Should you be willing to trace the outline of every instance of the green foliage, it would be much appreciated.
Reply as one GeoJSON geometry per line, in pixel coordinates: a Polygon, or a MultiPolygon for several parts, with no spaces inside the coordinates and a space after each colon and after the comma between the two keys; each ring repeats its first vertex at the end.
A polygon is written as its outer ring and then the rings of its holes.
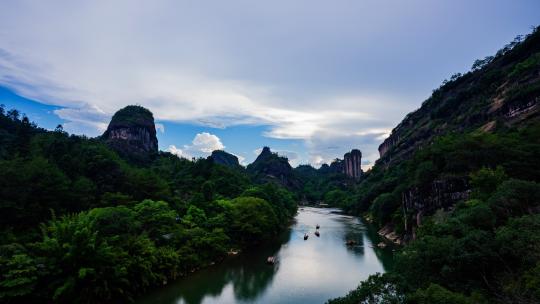
{"type": "Polygon", "coordinates": [[[241,195],[241,197],[254,197],[259,198],[264,200],[270,204],[280,223],[286,223],[288,219],[292,217],[296,213],[297,207],[296,203],[293,196],[291,192],[280,186],[274,183],[266,183],[268,184],[259,185],[245,190],[241,195]]]}
{"type": "Polygon", "coordinates": [[[409,300],[410,303],[427,304],[474,304],[479,303],[459,293],[454,293],[439,285],[435,284],[430,284],[428,288],[424,289],[420,289],[415,292],[409,300]]]}
{"type": "MultiPolygon", "coordinates": [[[[296,204],[292,194],[283,188],[273,184],[254,185],[242,168],[229,168],[204,159],[189,161],[163,152],[150,163],[134,163],[120,157],[101,140],[67,135],[60,127],[53,132],[39,129],[15,110],[7,112],[0,106],[0,228],[0,301],[28,303],[43,302],[68,303],[123,303],[133,301],[134,297],[154,286],[160,285],[224,258],[230,249],[254,244],[275,236],[296,212],[296,204]]],[[[127,124],[147,119],[148,114],[137,107],[128,107],[117,113],[116,123],[127,124]]]]}
{"type": "Polygon", "coordinates": [[[393,213],[397,210],[400,205],[401,201],[399,196],[395,194],[391,193],[383,193],[376,198],[370,208],[370,211],[374,218],[377,223],[382,224],[389,222],[393,213]]]}
{"type": "Polygon", "coordinates": [[[483,168],[476,172],[470,174],[470,182],[471,186],[475,189],[472,195],[473,198],[477,198],[481,200],[486,200],[495,190],[507,177],[502,166],[496,166],[498,167],[494,170],[487,168],[483,168]]]}
{"type": "Polygon", "coordinates": [[[0,299],[17,299],[31,294],[37,282],[37,274],[36,276],[37,269],[35,260],[25,253],[17,253],[8,258],[0,255],[0,269],[1,273],[0,278],[1,278],[0,285],[0,299]]]}
{"type": "Polygon", "coordinates": [[[510,217],[522,215],[529,213],[540,205],[540,184],[533,182],[514,179],[510,179],[502,183],[488,200],[491,207],[497,214],[500,219],[504,220],[510,217]]]}
{"type": "Polygon", "coordinates": [[[230,201],[230,204],[226,204],[228,210],[226,211],[230,217],[231,223],[230,231],[234,238],[235,239],[244,244],[258,243],[262,240],[275,236],[279,228],[280,223],[271,205],[266,201],[262,199],[253,197],[240,197],[230,201]]]}
{"type": "Polygon", "coordinates": [[[333,189],[335,190],[328,191],[324,196],[324,202],[332,206],[338,206],[343,205],[346,200],[347,200],[348,196],[347,192],[344,191],[339,189],[333,189]]]}
{"type": "Polygon", "coordinates": [[[400,304],[405,303],[405,297],[398,282],[399,278],[388,274],[377,274],[369,276],[367,280],[363,281],[358,288],[352,291],[345,297],[333,299],[328,301],[327,304],[355,304],[359,303],[366,304],[378,303],[393,304],[400,304]]]}

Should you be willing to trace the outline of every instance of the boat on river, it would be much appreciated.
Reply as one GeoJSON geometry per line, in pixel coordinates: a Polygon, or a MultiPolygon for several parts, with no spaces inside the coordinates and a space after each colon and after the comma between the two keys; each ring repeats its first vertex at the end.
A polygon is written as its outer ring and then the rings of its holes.
{"type": "Polygon", "coordinates": [[[318,230],[317,231],[316,230],[314,234],[318,237],[320,237],[320,234],[318,230]]]}
{"type": "Polygon", "coordinates": [[[316,229],[319,229],[320,227],[320,225],[318,223],[316,226],[316,229]]]}
{"type": "Polygon", "coordinates": [[[309,236],[308,236],[307,232],[305,235],[304,233],[304,240],[307,240],[309,236]]]}

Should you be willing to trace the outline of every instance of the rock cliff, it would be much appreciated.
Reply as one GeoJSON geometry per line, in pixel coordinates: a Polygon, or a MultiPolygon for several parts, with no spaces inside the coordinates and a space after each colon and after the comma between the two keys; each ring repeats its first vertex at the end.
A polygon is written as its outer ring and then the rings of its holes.
{"type": "Polygon", "coordinates": [[[329,164],[331,165],[323,164],[319,170],[320,173],[338,173],[345,174],[348,178],[358,179],[362,176],[363,172],[361,168],[361,161],[362,155],[361,151],[357,149],[353,149],[345,154],[343,160],[338,158],[337,158],[329,164]]]}
{"type": "Polygon", "coordinates": [[[404,217],[405,223],[405,231],[414,236],[414,226],[420,226],[423,215],[429,215],[439,209],[448,209],[453,207],[457,202],[467,200],[470,194],[470,189],[467,177],[454,177],[450,178],[440,179],[435,180],[425,188],[415,187],[408,189],[402,193],[402,204],[403,212],[408,216],[404,217]],[[415,222],[410,222],[412,218],[415,222]]]}
{"type": "Polygon", "coordinates": [[[122,156],[135,161],[146,161],[158,153],[158,143],[153,115],[149,110],[140,106],[130,105],[116,112],[112,118],[107,129],[102,137],[109,146],[115,150],[122,156]]]}
{"type": "Polygon", "coordinates": [[[348,177],[356,179],[360,178],[362,174],[361,163],[362,154],[360,150],[356,149],[353,149],[352,151],[345,154],[344,157],[344,172],[348,177]]]}

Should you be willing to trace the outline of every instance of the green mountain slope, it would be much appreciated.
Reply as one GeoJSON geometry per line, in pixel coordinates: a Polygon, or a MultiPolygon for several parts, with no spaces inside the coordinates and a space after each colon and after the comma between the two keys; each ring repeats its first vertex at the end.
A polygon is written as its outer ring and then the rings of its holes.
{"type": "Polygon", "coordinates": [[[381,158],[354,191],[345,207],[349,212],[363,214],[381,228],[380,232],[396,242],[406,242],[405,246],[396,248],[395,268],[383,275],[372,276],[347,296],[329,301],[332,303],[536,303],[540,302],[540,175],[540,122],[538,112],[540,97],[540,32],[537,28],[523,40],[519,39],[499,51],[496,56],[477,61],[469,73],[455,76],[436,90],[420,109],[408,115],[393,131],[391,135],[380,147],[381,158]]]}

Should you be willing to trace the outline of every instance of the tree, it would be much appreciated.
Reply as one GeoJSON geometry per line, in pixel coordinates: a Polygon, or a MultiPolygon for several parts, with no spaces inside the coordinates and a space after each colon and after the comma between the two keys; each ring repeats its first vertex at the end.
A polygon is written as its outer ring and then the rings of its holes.
{"type": "Polygon", "coordinates": [[[230,206],[229,215],[231,219],[232,227],[230,227],[231,233],[242,243],[256,243],[262,240],[267,239],[275,235],[278,230],[279,224],[278,220],[274,211],[268,202],[260,198],[248,197],[239,197],[231,201],[230,206]]]}
{"type": "Polygon", "coordinates": [[[491,196],[491,195],[497,188],[502,182],[508,178],[504,171],[503,166],[497,166],[495,170],[485,167],[474,173],[470,173],[470,183],[473,190],[472,197],[480,199],[485,200],[491,196]]]}

